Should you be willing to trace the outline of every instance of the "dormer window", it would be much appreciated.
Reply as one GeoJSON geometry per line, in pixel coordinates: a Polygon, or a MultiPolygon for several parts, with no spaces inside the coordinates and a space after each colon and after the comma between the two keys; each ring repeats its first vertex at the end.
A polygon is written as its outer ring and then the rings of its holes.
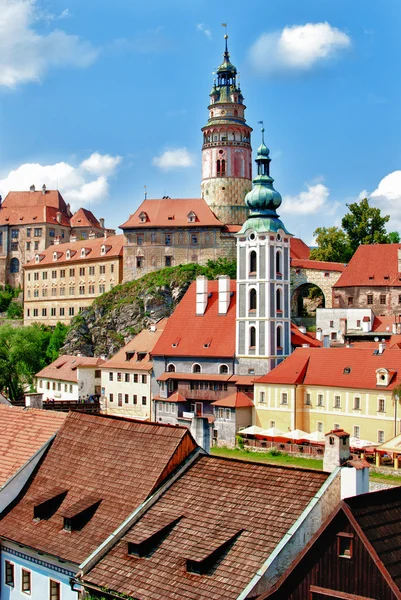
{"type": "Polygon", "coordinates": [[[101,498],[90,496],[86,496],[69,507],[65,508],[61,513],[63,517],[64,523],[63,530],[70,532],[82,529],[89,521],[95,513],[102,500],[101,498]]]}
{"type": "Polygon", "coordinates": [[[53,255],[53,261],[57,261],[57,252],[54,252],[53,255]]]}
{"type": "Polygon", "coordinates": [[[377,386],[386,387],[389,385],[390,381],[390,377],[391,373],[386,369],[382,368],[383,369],[377,369],[376,372],[376,384],[377,386]]]}
{"type": "Polygon", "coordinates": [[[139,216],[139,219],[141,223],[146,223],[148,219],[147,213],[143,212],[141,212],[139,216]]]}
{"type": "Polygon", "coordinates": [[[70,250],[67,250],[66,253],[66,259],[69,260],[70,260],[71,256],[71,254],[70,250]]]}
{"type": "Polygon", "coordinates": [[[192,211],[190,211],[187,216],[189,224],[190,223],[194,223],[196,220],[196,214],[192,211]]]}
{"type": "Polygon", "coordinates": [[[40,259],[40,256],[37,254],[35,257],[35,262],[36,264],[39,263],[40,259]]]}
{"type": "Polygon", "coordinates": [[[106,252],[106,248],[104,244],[101,246],[101,255],[104,255],[106,252]]]}
{"type": "Polygon", "coordinates": [[[81,258],[85,257],[86,256],[86,252],[85,248],[82,248],[81,251],[81,258]]]}

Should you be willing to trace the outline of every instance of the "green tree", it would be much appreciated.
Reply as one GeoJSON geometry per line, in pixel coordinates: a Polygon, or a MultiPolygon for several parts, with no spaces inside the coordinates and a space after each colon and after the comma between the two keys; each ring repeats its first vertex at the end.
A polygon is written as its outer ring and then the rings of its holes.
{"type": "Polygon", "coordinates": [[[331,227],[320,227],[315,230],[314,233],[318,247],[312,250],[310,255],[310,259],[332,262],[348,263],[352,255],[352,252],[347,234],[340,228],[333,226],[331,227]]]}
{"type": "Polygon", "coordinates": [[[400,234],[397,232],[389,232],[388,235],[388,243],[400,243],[400,234]]]}
{"type": "Polygon", "coordinates": [[[17,302],[11,302],[8,307],[7,310],[7,317],[10,319],[22,319],[23,317],[23,305],[17,302]]]}
{"type": "Polygon", "coordinates": [[[372,244],[389,243],[389,236],[386,230],[386,224],[390,219],[389,215],[382,216],[380,209],[375,207],[370,206],[368,199],[364,198],[359,202],[355,202],[351,204],[346,204],[349,211],[342,219],[342,227],[348,236],[351,249],[354,253],[360,244],[372,244]]]}
{"type": "Polygon", "coordinates": [[[49,343],[47,347],[46,353],[46,357],[49,362],[52,362],[58,358],[60,349],[63,345],[66,337],[69,330],[69,327],[59,322],[58,322],[51,335],[49,343]]]}
{"type": "Polygon", "coordinates": [[[35,374],[47,364],[46,357],[46,351],[51,335],[51,330],[42,326],[33,325],[28,327],[13,328],[7,325],[0,327],[0,391],[3,391],[10,400],[14,401],[22,398],[25,390],[29,386],[33,383],[35,374]]]}

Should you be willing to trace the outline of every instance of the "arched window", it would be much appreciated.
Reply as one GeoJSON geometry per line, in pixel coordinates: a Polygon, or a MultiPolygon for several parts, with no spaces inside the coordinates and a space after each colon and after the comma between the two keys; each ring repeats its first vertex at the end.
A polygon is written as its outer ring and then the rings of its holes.
{"type": "Polygon", "coordinates": [[[201,373],[201,366],[198,364],[196,363],[192,365],[192,372],[195,373],[201,373]]]}
{"type": "Polygon", "coordinates": [[[236,108],[234,111],[234,116],[238,116],[238,111],[236,108]]]}
{"type": "Polygon", "coordinates": [[[250,291],[249,296],[249,310],[256,311],[257,305],[257,294],[256,289],[252,288],[250,291]]]}
{"type": "Polygon", "coordinates": [[[282,255],[280,251],[277,251],[276,254],[276,273],[282,274],[282,255]]]}
{"type": "Polygon", "coordinates": [[[224,158],[221,162],[221,171],[224,176],[225,173],[225,162],[224,158]]]}
{"type": "Polygon", "coordinates": [[[217,174],[220,174],[221,166],[220,159],[218,159],[217,162],[217,174]]]}
{"type": "Polygon", "coordinates": [[[222,364],[221,366],[220,364],[219,370],[219,374],[227,374],[229,370],[228,371],[228,366],[226,364],[222,364]]]}
{"type": "Polygon", "coordinates": [[[250,263],[250,273],[252,273],[256,274],[257,270],[257,255],[256,251],[252,251],[251,250],[249,259],[250,263]]]}
{"type": "Polygon", "coordinates": [[[251,326],[249,332],[249,344],[250,348],[255,348],[256,346],[256,328],[253,326],[251,326]]]}
{"type": "Polygon", "coordinates": [[[176,368],[174,364],[170,363],[167,368],[167,372],[175,372],[176,370],[176,368]]]}
{"type": "Polygon", "coordinates": [[[10,273],[18,273],[20,269],[20,263],[18,259],[14,257],[14,258],[11,259],[10,264],[10,268],[9,266],[10,273]]]}
{"type": "Polygon", "coordinates": [[[276,311],[282,311],[282,291],[279,287],[276,291],[276,311]]]}
{"type": "Polygon", "coordinates": [[[280,326],[278,326],[276,332],[276,342],[277,348],[282,348],[283,339],[282,338],[282,327],[280,326]]]}

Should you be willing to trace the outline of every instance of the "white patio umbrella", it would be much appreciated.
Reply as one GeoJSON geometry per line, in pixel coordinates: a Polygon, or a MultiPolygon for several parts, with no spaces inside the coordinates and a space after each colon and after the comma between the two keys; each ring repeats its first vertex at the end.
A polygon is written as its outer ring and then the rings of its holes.
{"type": "Polygon", "coordinates": [[[325,436],[322,432],[316,431],[306,435],[304,438],[305,439],[312,442],[324,442],[325,440],[325,436]]]}
{"type": "Polygon", "coordinates": [[[249,427],[241,430],[238,432],[241,436],[242,434],[249,435],[253,435],[261,433],[263,430],[264,429],[260,427],[255,425],[253,425],[249,427]]]}
{"type": "Polygon", "coordinates": [[[276,427],[270,427],[270,428],[262,430],[262,431],[257,433],[260,435],[272,437],[286,437],[285,433],[283,431],[276,427]]]}
{"type": "Polygon", "coordinates": [[[304,431],[298,429],[290,431],[282,436],[289,439],[296,440],[305,439],[308,434],[304,431]]]}
{"type": "Polygon", "coordinates": [[[354,437],[350,437],[350,447],[361,449],[362,448],[372,446],[376,446],[379,445],[375,443],[368,440],[361,439],[354,437]]]}

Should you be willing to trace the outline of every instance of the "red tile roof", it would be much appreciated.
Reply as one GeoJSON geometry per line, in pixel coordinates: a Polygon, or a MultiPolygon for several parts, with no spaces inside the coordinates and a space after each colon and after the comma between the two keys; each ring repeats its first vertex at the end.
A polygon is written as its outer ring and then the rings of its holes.
{"type": "Polygon", "coordinates": [[[200,457],[156,502],[123,537],[84,577],[84,581],[99,587],[105,586],[113,592],[147,600],[173,599],[200,600],[234,600],[239,596],[327,480],[328,473],[208,457],[200,457]],[[154,551],[141,558],[128,554],[128,543],[141,543],[170,523],[173,523],[154,551]],[[187,571],[187,561],[202,561],[224,542],[228,542],[225,552],[214,561],[206,574],[198,575],[187,571]]]}
{"type": "Polygon", "coordinates": [[[269,373],[256,381],[256,383],[282,384],[293,384],[316,385],[326,387],[337,387],[361,389],[370,389],[387,391],[392,389],[401,382],[401,362],[399,349],[387,349],[380,355],[374,355],[373,350],[364,348],[354,347],[350,348],[343,347],[339,348],[299,348],[269,373]],[[381,367],[393,373],[390,384],[386,387],[376,385],[376,371],[381,367]],[[349,374],[344,370],[350,369],[349,374]]]}
{"type": "Polygon", "coordinates": [[[372,327],[372,331],[377,332],[392,333],[392,326],[395,321],[395,316],[393,315],[391,316],[375,316],[372,327]]]}
{"type": "Polygon", "coordinates": [[[61,214],[61,225],[69,227],[70,221],[66,205],[61,195],[58,191],[50,190],[44,194],[40,191],[34,192],[9,192],[1,205],[0,214],[0,225],[13,225],[40,224],[45,223],[57,225],[58,223],[56,216],[59,211],[61,214]]]}
{"type": "Polygon", "coordinates": [[[227,407],[236,408],[253,407],[254,405],[253,401],[247,396],[242,392],[236,392],[226,397],[219,399],[211,404],[214,406],[227,407]]]}
{"type": "Polygon", "coordinates": [[[312,260],[300,259],[291,259],[291,267],[298,268],[302,268],[323,271],[327,271],[344,272],[346,268],[344,264],[341,263],[312,260]]]}
{"type": "Polygon", "coordinates": [[[102,229],[101,224],[91,211],[84,208],[80,208],[77,212],[76,211],[70,220],[71,226],[72,228],[85,227],[92,227],[102,229]]]}
{"type": "Polygon", "coordinates": [[[83,367],[99,368],[105,361],[101,358],[87,357],[82,357],[70,355],[61,355],[49,365],[45,367],[39,372],[36,375],[37,378],[42,378],[53,379],[59,381],[66,381],[77,382],[77,369],[83,367]]]}
{"type": "Polygon", "coordinates": [[[0,536],[49,554],[79,564],[94,551],[139,504],[143,502],[174,469],[197,447],[187,428],[139,422],[128,419],[78,413],[69,413],[49,451],[20,499],[0,520],[0,536]],[[66,534],[63,528],[63,513],[73,505],[86,499],[88,495],[102,498],[100,504],[89,522],[79,530],[66,534]],[[55,497],[55,487],[68,490],[67,495],[53,515],[38,522],[33,522],[33,511],[39,496],[55,497]]]}
{"type": "Polygon", "coordinates": [[[35,409],[25,409],[17,407],[11,407],[0,404],[0,488],[13,475],[56,433],[63,423],[67,415],[59,412],[35,409]]]}
{"type": "Polygon", "coordinates": [[[204,199],[168,199],[152,199],[144,200],[134,214],[130,216],[128,220],[120,226],[120,229],[166,227],[170,228],[185,227],[195,227],[195,228],[207,226],[220,227],[224,227],[211,210],[204,199]],[[189,222],[188,215],[191,212],[195,213],[196,217],[194,222],[189,222]],[[146,220],[142,223],[140,216],[144,212],[146,216],[146,220]]]}
{"type": "Polygon", "coordinates": [[[208,281],[208,288],[209,298],[205,313],[201,316],[196,316],[196,282],[193,282],[170,318],[163,333],[153,349],[152,356],[183,357],[234,357],[235,352],[236,282],[232,280],[230,284],[231,295],[229,308],[226,314],[218,315],[218,281],[208,281]]]}
{"type": "Polygon", "coordinates": [[[153,363],[151,356],[152,349],[160,337],[167,323],[167,319],[161,319],[155,326],[156,330],[144,329],[122,348],[110,359],[102,365],[102,369],[146,370],[151,370],[153,363]],[[141,358],[138,353],[145,356],[141,358]],[[130,357],[127,361],[127,353],[130,357]]]}
{"type": "Polygon", "coordinates": [[[323,343],[317,339],[312,335],[308,332],[302,333],[297,326],[293,323],[291,323],[291,342],[292,346],[297,347],[301,347],[305,344],[309,344],[311,348],[312,347],[322,347],[323,343]]]}
{"type": "Polygon", "coordinates": [[[309,259],[310,253],[310,249],[300,238],[292,237],[290,240],[290,253],[291,259],[309,259]]]}
{"type": "MultiPolygon", "coordinates": [[[[38,268],[38,266],[51,265],[56,265],[60,263],[73,263],[85,261],[92,261],[98,259],[122,256],[123,252],[123,235],[110,236],[106,238],[98,238],[87,240],[82,240],[75,242],[69,242],[51,246],[38,254],[42,258],[38,264],[33,259],[24,265],[24,268],[38,268]],[[81,253],[82,247],[90,250],[85,257],[81,257],[81,253]],[[75,251],[69,260],[66,257],[66,250],[75,251]],[[57,261],[53,261],[53,253],[56,251],[59,256],[57,261]],[[102,256],[101,249],[103,245],[106,247],[106,253],[102,256]]],[[[118,272],[116,276],[118,279],[118,272]]]]}
{"type": "Polygon", "coordinates": [[[401,244],[377,244],[375,245],[360,245],[351,259],[346,269],[343,274],[335,284],[334,287],[339,288],[352,286],[367,286],[371,287],[384,286],[401,287],[401,274],[398,269],[398,250],[401,249],[401,244]]]}

